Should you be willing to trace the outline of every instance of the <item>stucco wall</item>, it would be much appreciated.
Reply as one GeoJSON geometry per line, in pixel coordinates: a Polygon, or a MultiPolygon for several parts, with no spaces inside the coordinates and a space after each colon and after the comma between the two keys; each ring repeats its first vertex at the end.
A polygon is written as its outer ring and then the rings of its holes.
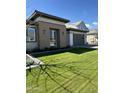
{"type": "Polygon", "coordinates": [[[90,34],[92,35],[87,35],[87,43],[90,45],[98,45],[98,38],[97,40],[96,35],[94,35],[90,34]]]}
{"type": "Polygon", "coordinates": [[[33,50],[38,48],[38,46],[37,42],[26,42],[26,50],[33,50]]]}
{"type": "Polygon", "coordinates": [[[65,25],[65,23],[55,20],[49,18],[39,17],[35,19],[35,22],[39,22],[39,21],[51,23],[55,24],[64,25],[65,25]]]}
{"type": "Polygon", "coordinates": [[[39,47],[40,49],[49,48],[50,46],[50,42],[49,33],[50,29],[57,29],[59,31],[60,37],[60,48],[65,47],[67,46],[66,39],[66,29],[65,25],[54,24],[52,23],[44,22],[40,21],[39,23],[38,21],[38,31],[39,43],[39,47]]]}

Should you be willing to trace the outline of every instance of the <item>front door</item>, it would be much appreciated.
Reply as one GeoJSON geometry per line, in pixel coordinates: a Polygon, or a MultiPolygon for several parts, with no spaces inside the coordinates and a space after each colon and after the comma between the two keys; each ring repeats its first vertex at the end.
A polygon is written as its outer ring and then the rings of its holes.
{"type": "Polygon", "coordinates": [[[57,48],[58,46],[58,31],[56,30],[50,30],[50,47],[54,47],[57,48]]]}

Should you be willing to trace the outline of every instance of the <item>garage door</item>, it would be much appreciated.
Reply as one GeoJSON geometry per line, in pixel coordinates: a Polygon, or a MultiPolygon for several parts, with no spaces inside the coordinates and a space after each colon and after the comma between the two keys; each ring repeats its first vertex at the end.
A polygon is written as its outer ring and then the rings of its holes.
{"type": "Polygon", "coordinates": [[[84,42],[83,35],[79,34],[73,34],[73,45],[76,46],[80,46],[84,45],[84,42]]]}

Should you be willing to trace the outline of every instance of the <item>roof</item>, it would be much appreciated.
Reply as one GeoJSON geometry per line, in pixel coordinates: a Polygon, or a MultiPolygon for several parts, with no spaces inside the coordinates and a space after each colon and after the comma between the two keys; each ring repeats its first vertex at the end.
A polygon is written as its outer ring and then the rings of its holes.
{"type": "Polygon", "coordinates": [[[85,23],[83,21],[79,21],[74,23],[76,25],[80,25],[81,23],[85,23]]]}
{"type": "Polygon", "coordinates": [[[98,29],[94,29],[94,30],[89,31],[87,34],[98,34],[98,29]]]}
{"type": "Polygon", "coordinates": [[[73,28],[66,28],[68,32],[70,30],[74,31],[85,32],[89,32],[84,30],[73,28]]]}
{"type": "Polygon", "coordinates": [[[72,23],[68,23],[66,24],[66,28],[72,30],[77,30],[75,31],[79,30],[77,31],[83,31],[88,32],[89,30],[86,26],[84,22],[82,21],[77,21],[79,22],[72,23]]]}
{"type": "Polygon", "coordinates": [[[78,28],[75,24],[71,23],[67,23],[66,26],[68,28],[73,28],[78,29],[78,28]]]}
{"type": "Polygon", "coordinates": [[[33,14],[27,19],[27,21],[32,20],[33,20],[38,17],[41,16],[47,18],[53,19],[59,21],[66,23],[70,22],[70,20],[63,18],[52,15],[38,11],[39,10],[35,10],[33,14]]]}

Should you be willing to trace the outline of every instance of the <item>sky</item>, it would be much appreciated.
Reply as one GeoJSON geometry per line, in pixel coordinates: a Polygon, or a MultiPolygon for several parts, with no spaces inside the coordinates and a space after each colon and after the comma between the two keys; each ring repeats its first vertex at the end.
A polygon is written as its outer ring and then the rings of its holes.
{"type": "Polygon", "coordinates": [[[26,0],[26,18],[27,18],[35,11],[33,10],[38,10],[42,12],[43,12],[57,16],[68,19],[72,22],[70,23],[73,23],[78,21],[82,21],[81,20],[85,22],[86,26],[90,29],[92,29],[97,28],[98,24],[98,0],[26,0]]]}

